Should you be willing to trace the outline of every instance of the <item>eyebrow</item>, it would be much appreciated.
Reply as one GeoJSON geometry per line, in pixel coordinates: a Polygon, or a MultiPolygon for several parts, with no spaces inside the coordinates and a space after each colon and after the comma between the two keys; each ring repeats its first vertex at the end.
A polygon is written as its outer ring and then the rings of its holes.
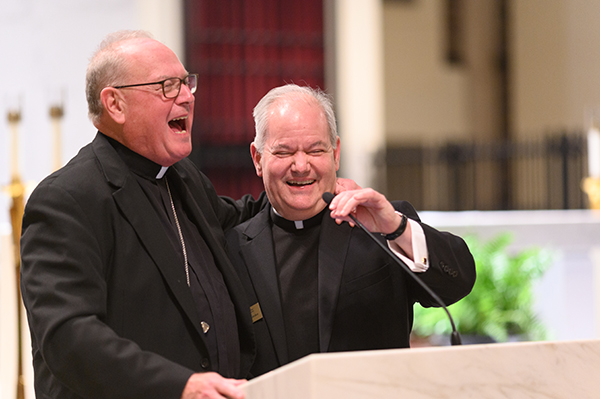
{"type": "Polygon", "coordinates": [[[178,77],[180,76],[166,75],[162,75],[157,78],[157,81],[160,81],[172,78],[178,78],[182,79],[190,75],[190,73],[186,70],[184,75],[183,78],[178,77]]]}
{"type": "MultiPolygon", "coordinates": [[[[315,147],[324,146],[326,147],[330,144],[327,142],[325,142],[321,140],[314,142],[307,146],[306,148],[307,150],[314,149],[315,147]]],[[[288,145],[284,144],[277,144],[270,149],[273,150],[288,150],[292,149],[292,147],[288,145]]]]}

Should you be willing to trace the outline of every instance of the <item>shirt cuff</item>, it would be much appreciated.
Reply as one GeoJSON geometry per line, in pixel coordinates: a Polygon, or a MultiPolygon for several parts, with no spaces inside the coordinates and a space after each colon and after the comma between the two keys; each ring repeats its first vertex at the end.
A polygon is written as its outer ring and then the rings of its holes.
{"type": "Polygon", "coordinates": [[[429,258],[426,240],[424,231],[421,225],[417,222],[409,218],[408,219],[408,223],[410,223],[412,235],[411,239],[414,258],[413,260],[404,255],[398,245],[393,241],[388,241],[388,246],[393,253],[406,263],[407,266],[414,272],[420,273],[428,270],[429,264],[429,258]]]}

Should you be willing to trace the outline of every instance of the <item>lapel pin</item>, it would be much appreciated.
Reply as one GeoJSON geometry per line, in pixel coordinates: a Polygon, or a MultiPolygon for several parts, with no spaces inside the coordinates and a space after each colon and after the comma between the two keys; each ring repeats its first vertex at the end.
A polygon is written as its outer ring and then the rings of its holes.
{"type": "Polygon", "coordinates": [[[259,303],[257,301],[257,303],[251,306],[250,307],[252,322],[254,323],[258,321],[263,318],[259,303]]]}
{"type": "Polygon", "coordinates": [[[201,326],[204,333],[205,334],[209,331],[210,327],[210,325],[204,321],[201,321],[201,326]]]}

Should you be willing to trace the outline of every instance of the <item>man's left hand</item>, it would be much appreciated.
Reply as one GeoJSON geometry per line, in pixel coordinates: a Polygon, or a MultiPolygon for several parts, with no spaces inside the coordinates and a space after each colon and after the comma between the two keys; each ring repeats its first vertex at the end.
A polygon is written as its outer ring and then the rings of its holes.
{"type": "Polygon", "coordinates": [[[371,232],[390,233],[396,230],[400,224],[401,218],[395,211],[390,202],[386,199],[384,195],[372,189],[368,188],[367,189],[351,190],[344,191],[335,196],[330,205],[331,217],[336,219],[338,224],[344,221],[354,224],[352,220],[348,215],[351,214],[371,232]]]}

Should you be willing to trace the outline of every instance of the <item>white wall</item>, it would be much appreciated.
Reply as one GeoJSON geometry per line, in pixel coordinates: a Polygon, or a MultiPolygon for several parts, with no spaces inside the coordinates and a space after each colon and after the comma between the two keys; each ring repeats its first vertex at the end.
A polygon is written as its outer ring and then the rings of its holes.
{"type": "MultiPolygon", "coordinates": [[[[106,34],[121,29],[147,29],[181,56],[183,51],[182,0],[0,0],[0,74],[3,78],[0,87],[0,186],[5,187],[10,181],[11,141],[6,112],[19,100],[23,120],[19,127],[19,168],[22,180],[35,184],[52,172],[54,152],[49,108],[52,101],[62,97],[65,114],[62,123],[62,164],[66,162],[94,137],[96,131],[87,118],[87,106],[85,98],[85,73],[88,60],[106,34]]],[[[0,290],[0,399],[16,397],[16,327],[15,323],[16,297],[13,264],[9,235],[11,230],[9,215],[10,199],[3,192],[0,197],[0,290]]],[[[26,359],[27,397],[32,399],[30,363],[26,359]]],[[[30,348],[26,341],[24,352],[29,356],[30,348]]]]}
{"type": "MultiPolygon", "coordinates": [[[[183,26],[180,0],[0,0],[0,53],[2,57],[0,64],[0,76],[4,77],[0,90],[0,185],[6,185],[10,178],[11,143],[6,113],[18,97],[22,114],[22,122],[19,129],[19,159],[21,176],[24,181],[38,182],[52,171],[53,142],[49,111],[51,101],[63,96],[65,114],[62,124],[62,155],[63,164],[75,155],[79,149],[93,138],[95,130],[87,118],[87,105],[85,99],[85,73],[88,60],[106,34],[119,29],[147,29],[181,55],[183,51],[183,26]]],[[[7,212],[0,211],[0,223],[8,222],[7,212]]],[[[7,196],[3,195],[0,204],[2,210],[8,206],[7,196]]]]}

